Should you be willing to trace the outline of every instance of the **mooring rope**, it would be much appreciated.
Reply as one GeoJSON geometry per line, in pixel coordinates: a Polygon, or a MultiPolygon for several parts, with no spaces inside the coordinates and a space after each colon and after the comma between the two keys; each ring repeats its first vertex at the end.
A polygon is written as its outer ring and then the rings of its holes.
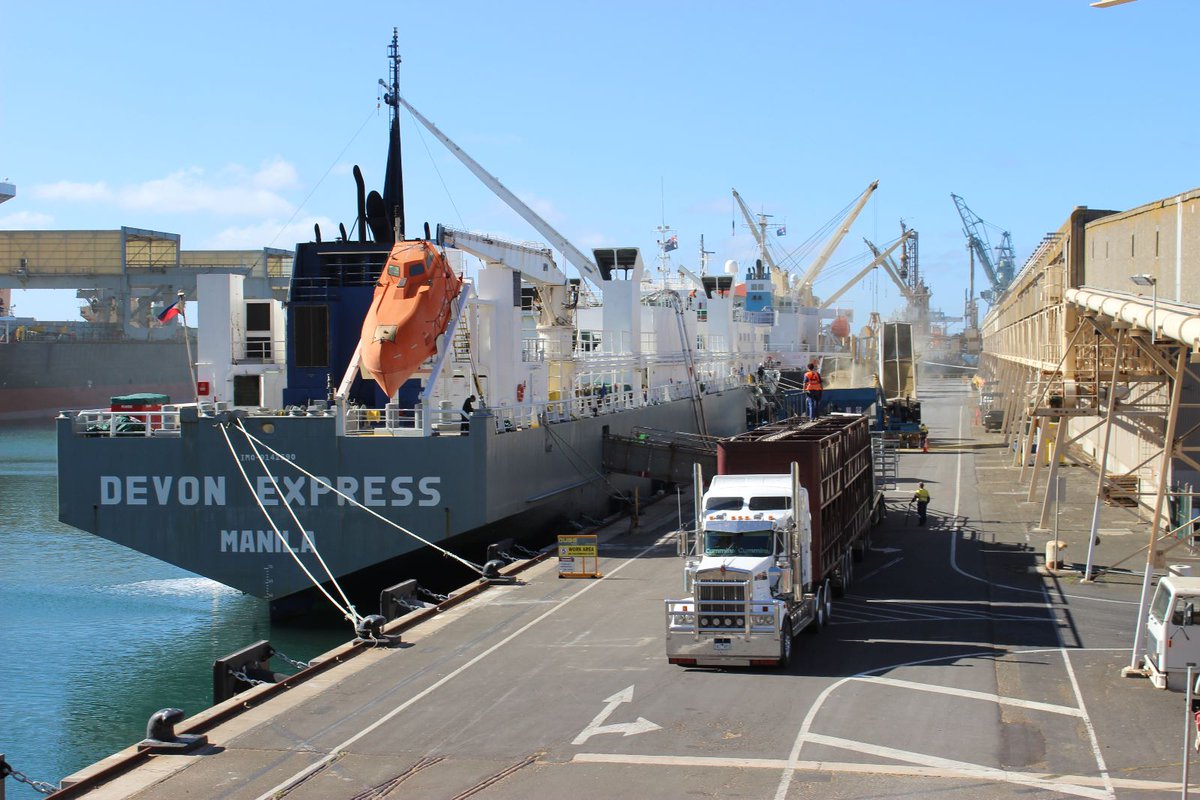
{"type": "Polygon", "coordinates": [[[341,606],[333,596],[328,592],[303,563],[295,552],[293,552],[256,492],[250,479],[242,465],[226,429],[221,423],[220,428],[232,456],[251,494],[280,541],[300,568],[313,584],[343,615],[347,619],[356,623],[355,613],[341,606]]]}
{"type": "Polygon", "coordinates": [[[300,531],[305,541],[309,546],[341,597],[345,605],[353,615],[353,621],[356,625],[362,619],[333,574],[290,504],[281,500],[284,495],[266,462],[262,457],[254,441],[239,421],[239,428],[249,443],[258,461],[284,506],[300,531]]]}
{"type": "Polygon", "coordinates": [[[238,424],[248,438],[259,445],[278,458],[294,467],[297,471],[330,490],[348,502],[373,516],[379,520],[427,546],[460,563],[478,574],[483,575],[483,567],[468,560],[424,538],[382,515],[341,491],[325,480],[313,474],[246,431],[239,420],[238,424]]]}

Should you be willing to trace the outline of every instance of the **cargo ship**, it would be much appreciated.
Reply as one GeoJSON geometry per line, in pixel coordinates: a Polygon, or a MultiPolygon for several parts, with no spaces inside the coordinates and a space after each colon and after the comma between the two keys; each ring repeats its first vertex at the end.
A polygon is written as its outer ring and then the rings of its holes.
{"type": "MultiPolygon", "coordinates": [[[[396,559],[431,548],[481,561],[482,543],[498,537],[523,539],[571,529],[571,521],[606,514],[615,498],[651,487],[648,480],[604,474],[602,438],[645,427],[726,437],[745,430],[780,313],[748,306],[734,288],[737,266],[679,287],[663,276],[651,281],[637,247],[598,248],[585,256],[424,119],[399,94],[396,34],[389,49],[392,80],[384,99],[392,111],[384,191],[367,193],[357,167],[357,241],[344,235],[297,245],[287,308],[272,300],[246,300],[238,275],[198,276],[197,402],[131,411],[90,410],[58,417],[59,520],[270,601],[277,614],[344,584],[369,597],[402,578],[396,559]],[[580,278],[565,277],[551,250],[440,227],[406,239],[399,125],[403,105],[579,270],[580,278]],[[482,262],[475,274],[462,268],[465,252],[482,262]],[[413,301],[406,311],[388,307],[413,301]]],[[[811,327],[790,340],[818,342],[818,310],[797,308],[790,318],[811,327]]],[[[799,361],[820,356],[806,348],[799,361]]]]}
{"type": "MultiPolygon", "coordinates": [[[[81,321],[44,322],[28,318],[0,315],[0,422],[51,421],[58,410],[95,408],[109,405],[112,397],[135,392],[156,392],[180,402],[194,396],[182,328],[174,338],[162,340],[138,340],[123,335],[116,326],[95,325],[81,321]]],[[[195,330],[189,332],[195,347],[195,330]]]]}

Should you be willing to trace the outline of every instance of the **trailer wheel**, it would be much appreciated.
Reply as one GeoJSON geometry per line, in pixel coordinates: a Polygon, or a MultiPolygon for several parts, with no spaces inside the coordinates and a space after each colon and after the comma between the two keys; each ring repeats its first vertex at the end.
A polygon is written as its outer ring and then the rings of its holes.
{"type": "Polygon", "coordinates": [[[832,606],[833,606],[830,581],[827,579],[824,585],[824,598],[825,602],[823,619],[822,624],[824,625],[828,624],[832,616],[832,606]]]}
{"type": "Polygon", "coordinates": [[[778,665],[780,669],[785,669],[789,666],[792,651],[793,635],[792,624],[790,620],[785,620],[781,634],[779,661],[778,665]]]}

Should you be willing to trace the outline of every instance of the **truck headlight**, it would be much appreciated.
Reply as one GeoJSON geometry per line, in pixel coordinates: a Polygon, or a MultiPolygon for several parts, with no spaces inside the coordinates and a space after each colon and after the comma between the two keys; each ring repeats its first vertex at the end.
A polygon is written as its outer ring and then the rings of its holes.
{"type": "Polygon", "coordinates": [[[694,624],[694,616],[691,614],[673,614],[674,624],[682,626],[689,626],[694,624]]]}
{"type": "Polygon", "coordinates": [[[700,617],[700,623],[702,627],[709,627],[711,620],[707,617],[700,617]]]}
{"type": "Polygon", "coordinates": [[[760,615],[754,615],[752,618],[752,624],[756,626],[768,626],[773,624],[774,620],[774,616],[760,615]]]}

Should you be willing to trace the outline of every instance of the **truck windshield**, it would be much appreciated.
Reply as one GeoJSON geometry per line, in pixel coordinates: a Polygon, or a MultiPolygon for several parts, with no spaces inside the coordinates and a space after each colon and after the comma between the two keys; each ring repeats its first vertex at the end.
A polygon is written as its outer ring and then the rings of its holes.
{"type": "Polygon", "coordinates": [[[772,554],[772,537],[769,532],[753,533],[707,532],[705,540],[705,554],[711,556],[768,556],[772,554]]]}
{"type": "Polygon", "coordinates": [[[1171,593],[1167,588],[1160,584],[1157,588],[1151,604],[1149,612],[1151,617],[1160,624],[1166,621],[1170,610],[1171,593]]]}
{"type": "Polygon", "coordinates": [[[744,501],[742,497],[710,497],[705,504],[705,510],[709,512],[727,510],[742,510],[744,501]]]}
{"type": "Polygon", "coordinates": [[[749,510],[753,511],[758,510],[786,510],[791,508],[791,496],[756,496],[749,499],[749,510]]]}

